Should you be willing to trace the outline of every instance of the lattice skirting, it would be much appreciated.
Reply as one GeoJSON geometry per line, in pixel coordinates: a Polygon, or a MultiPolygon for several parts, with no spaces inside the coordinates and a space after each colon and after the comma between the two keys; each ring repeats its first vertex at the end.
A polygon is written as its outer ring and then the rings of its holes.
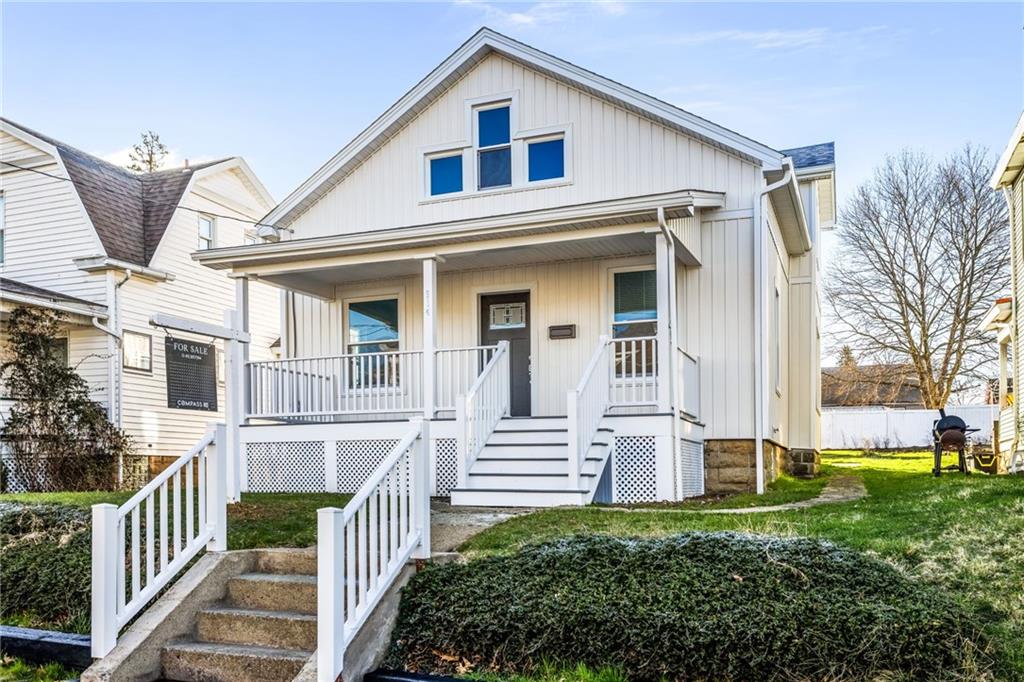
{"type": "MultiPolygon", "coordinates": [[[[252,492],[329,492],[354,493],[366,481],[380,463],[397,444],[398,439],[351,439],[334,441],[271,442],[246,444],[248,490],[252,492]]],[[[431,465],[435,473],[435,495],[448,495],[457,482],[457,445],[455,439],[441,438],[433,441],[432,461],[431,465]]]]}
{"type": "Polygon", "coordinates": [[[677,473],[677,482],[678,488],[677,495],[678,499],[704,495],[704,460],[703,443],[680,439],[676,455],[675,469],[677,473]]]}
{"type": "Polygon", "coordinates": [[[651,436],[624,436],[615,438],[613,490],[613,501],[621,503],[657,501],[657,475],[655,438],[651,436]]]}

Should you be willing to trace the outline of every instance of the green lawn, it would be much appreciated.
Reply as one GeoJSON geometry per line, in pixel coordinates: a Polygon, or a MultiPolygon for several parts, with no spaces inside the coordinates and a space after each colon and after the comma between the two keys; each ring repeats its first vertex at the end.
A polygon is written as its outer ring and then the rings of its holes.
{"type": "Polygon", "coordinates": [[[613,505],[608,506],[632,509],[710,509],[741,508],[783,504],[808,500],[819,495],[831,477],[837,473],[845,473],[834,467],[824,466],[819,476],[813,479],[802,479],[783,474],[767,485],[765,494],[746,493],[700,498],[692,498],[680,502],[660,503],[644,503],[613,505]]]}
{"type": "Polygon", "coordinates": [[[4,656],[0,660],[0,682],[54,682],[78,678],[78,673],[65,668],[59,664],[53,663],[39,665],[16,658],[4,656]]]}
{"type": "Polygon", "coordinates": [[[825,471],[862,476],[870,496],[858,501],[793,511],[735,515],[660,513],[622,513],[592,508],[546,510],[510,519],[470,539],[462,549],[472,557],[511,552],[524,544],[579,533],[602,533],[620,536],[659,536],[686,530],[737,530],[757,533],[825,538],[882,557],[916,579],[935,584],[955,595],[986,622],[988,630],[1001,645],[1007,662],[1006,679],[1024,679],[1024,477],[948,474],[937,480],[930,475],[930,453],[920,452],[867,455],[855,452],[837,452],[824,454],[825,471]]]}

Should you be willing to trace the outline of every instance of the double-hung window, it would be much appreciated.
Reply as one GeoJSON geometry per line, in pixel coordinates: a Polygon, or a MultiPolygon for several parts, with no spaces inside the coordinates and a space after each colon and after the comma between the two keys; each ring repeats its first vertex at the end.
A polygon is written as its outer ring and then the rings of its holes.
{"type": "Polygon", "coordinates": [[[385,298],[372,300],[350,301],[346,307],[346,320],[348,337],[347,352],[355,356],[349,360],[349,385],[354,388],[384,388],[397,386],[400,379],[400,355],[369,355],[398,351],[400,343],[399,328],[399,298],[385,298]],[[361,358],[362,354],[370,357],[361,358]]]}
{"type": "Polygon", "coordinates": [[[150,335],[127,331],[122,333],[123,368],[148,372],[152,372],[152,339],[150,335]]]}
{"type": "Polygon", "coordinates": [[[511,105],[505,102],[475,109],[476,131],[477,179],[477,187],[479,190],[512,186],[512,149],[511,126],[511,105]]]}
{"type": "Polygon", "coordinates": [[[213,218],[201,214],[198,219],[198,250],[207,250],[213,248],[214,242],[215,226],[213,218]]]}

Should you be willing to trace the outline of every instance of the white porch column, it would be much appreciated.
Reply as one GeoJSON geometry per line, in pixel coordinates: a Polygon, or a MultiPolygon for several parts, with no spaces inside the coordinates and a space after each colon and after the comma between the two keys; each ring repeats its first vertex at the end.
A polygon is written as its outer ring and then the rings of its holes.
{"type": "MultiPolygon", "coordinates": [[[[227,498],[228,502],[237,502],[240,498],[241,482],[241,451],[239,427],[247,422],[246,415],[249,396],[248,377],[249,344],[236,341],[228,341],[229,378],[225,412],[228,448],[225,458],[226,468],[227,498]]],[[[244,332],[249,333],[249,281],[244,275],[235,279],[235,309],[229,321],[225,320],[226,325],[244,332]]]]}
{"type": "Polygon", "coordinates": [[[422,301],[423,305],[423,393],[424,418],[430,420],[434,418],[435,412],[436,390],[436,300],[437,278],[437,260],[433,258],[426,258],[422,261],[423,269],[422,301]]]}
{"type": "Polygon", "coordinates": [[[999,400],[998,404],[1001,410],[1008,406],[1007,401],[1008,377],[1008,347],[1009,339],[1000,341],[998,349],[999,375],[999,400]]]}
{"type": "Polygon", "coordinates": [[[657,408],[659,412],[666,413],[672,410],[672,393],[674,381],[671,370],[673,354],[671,324],[672,319],[671,308],[675,303],[674,278],[670,273],[670,269],[674,269],[674,262],[670,261],[671,253],[670,245],[664,233],[660,232],[656,234],[656,276],[657,298],[657,408]]]}

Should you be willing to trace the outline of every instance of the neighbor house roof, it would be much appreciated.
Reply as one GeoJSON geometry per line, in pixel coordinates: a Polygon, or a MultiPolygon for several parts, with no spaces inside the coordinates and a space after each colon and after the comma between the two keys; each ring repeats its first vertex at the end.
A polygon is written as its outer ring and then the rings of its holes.
{"type": "Polygon", "coordinates": [[[86,300],[8,278],[0,277],[0,301],[18,304],[24,304],[64,311],[87,316],[106,317],[106,307],[86,300]]]}
{"type": "Polygon", "coordinates": [[[769,167],[779,167],[784,154],[761,143],[670,104],[484,27],[476,33],[288,196],[263,219],[264,223],[286,226],[389,140],[395,133],[445,92],[459,79],[491,53],[496,53],[591,94],[609,100],[628,110],[747,158],[753,159],[769,167]]]}
{"type": "Polygon", "coordinates": [[[924,403],[919,380],[910,365],[894,364],[874,364],[831,367],[822,367],[821,372],[821,405],[827,407],[880,406],[899,407],[923,407],[924,403]]]}
{"type": "Polygon", "coordinates": [[[833,141],[796,148],[780,150],[782,154],[792,158],[796,169],[813,168],[827,166],[834,166],[835,160],[835,146],[833,141]]]}
{"type": "Polygon", "coordinates": [[[0,118],[4,122],[53,146],[57,151],[92,223],[109,257],[130,263],[145,266],[149,264],[189,183],[193,172],[231,160],[221,159],[191,166],[141,174],[132,172],[5,118],[0,118]]]}
{"type": "Polygon", "coordinates": [[[1024,168],[1024,113],[1022,113],[1006,146],[997,163],[991,179],[992,188],[999,188],[1013,183],[1024,168]]]}

